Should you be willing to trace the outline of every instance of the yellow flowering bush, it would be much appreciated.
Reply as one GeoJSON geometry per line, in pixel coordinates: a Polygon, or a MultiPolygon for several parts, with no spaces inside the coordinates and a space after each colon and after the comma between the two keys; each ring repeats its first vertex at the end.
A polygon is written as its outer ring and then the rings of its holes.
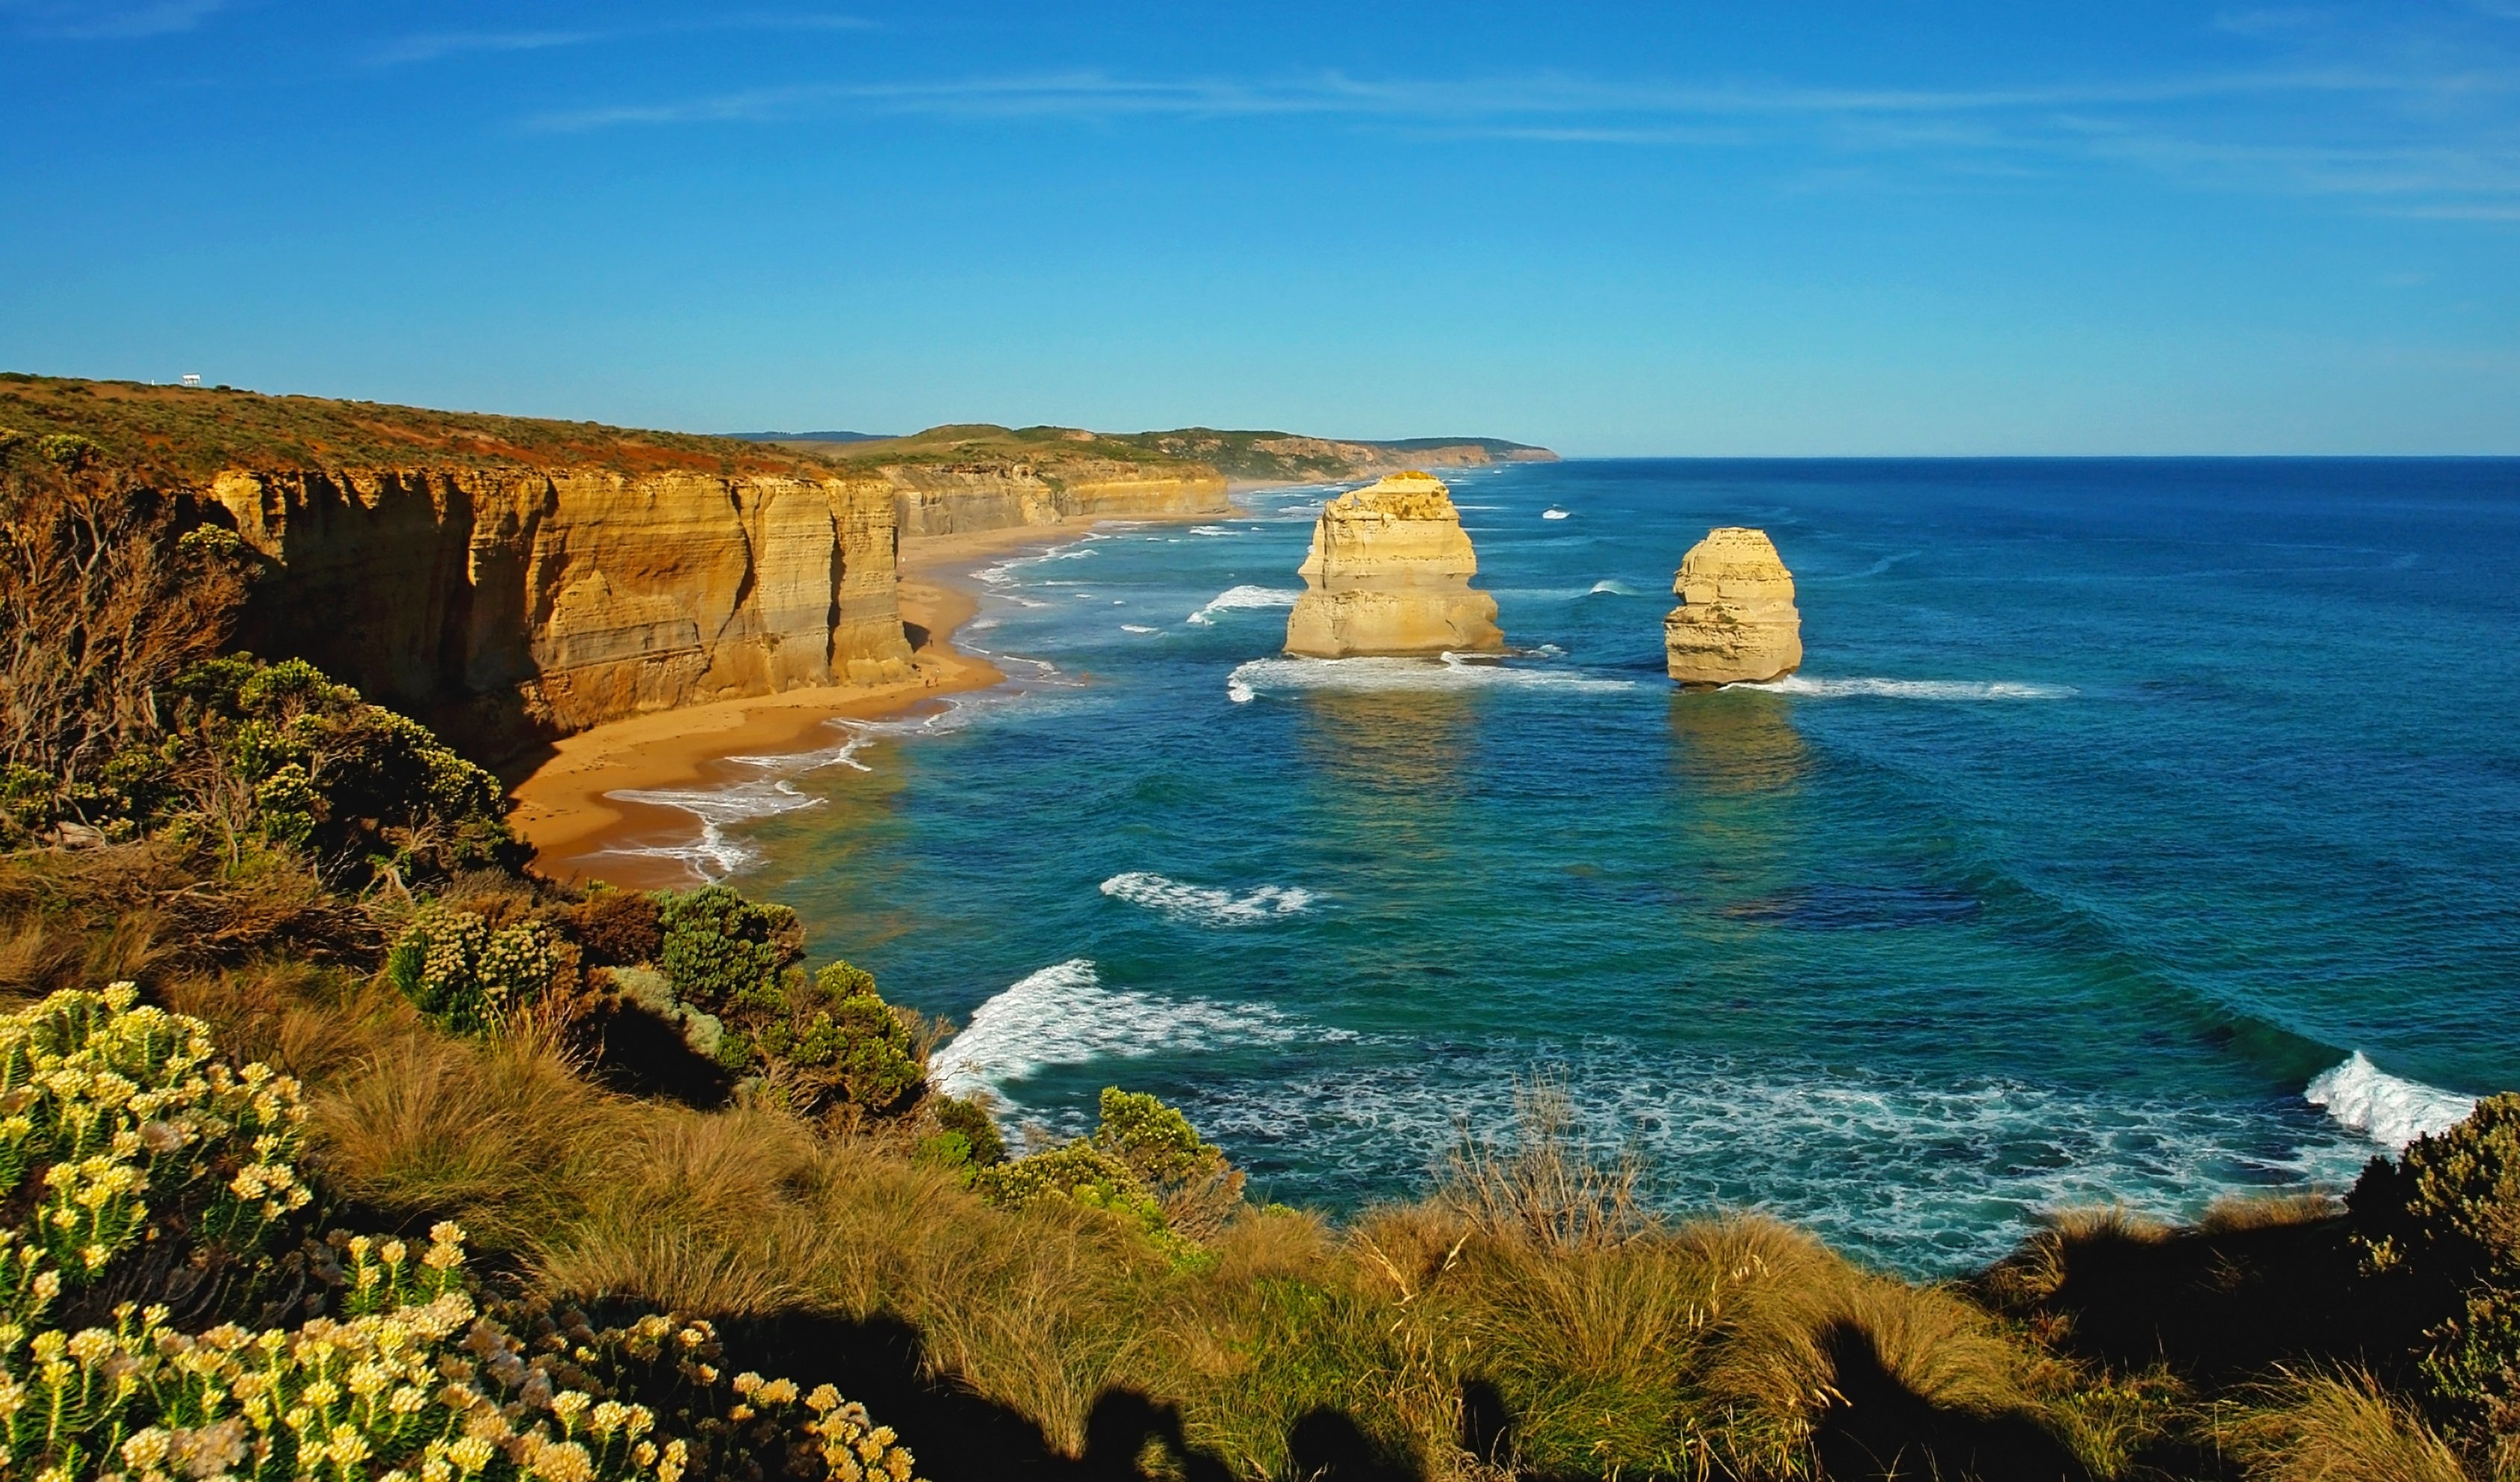
{"type": "Polygon", "coordinates": [[[189,1246],[188,1270],[151,1272],[180,1288],[157,1294],[177,1296],[255,1256],[276,1224],[310,1200],[293,1168],[304,1116],[296,1082],[257,1064],[237,1070],[220,1057],[202,1023],[138,1004],[135,986],[118,982],[103,992],[59,992],[28,1010],[0,1017],[0,1200],[33,1205],[13,1229],[0,1229],[0,1303],[17,1314],[41,1285],[51,1294],[77,1293],[105,1282],[116,1260],[139,1245],[175,1236],[189,1246]]]}
{"type": "Polygon", "coordinates": [[[290,1261],[323,1287],[308,1306],[327,1310],[293,1326],[250,1327],[204,1311],[186,1322],[167,1301],[94,1303],[136,1270],[192,1308],[243,1287],[169,1280],[169,1272],[278,1268],[267,1248],[310,1195],[293,1169],[303,1115],[295,1084],[259,1066],[229,1067],[197,1020],[139,1006],[129,983],[98,993],[65,992],[0,1021],[0,1190],[13,1225],[0,1235],[0,1476],[43,1482],[697,1482],[781,1470],[809,1482],[912,1482],[912,1459],[893,1434],[827,1386],[800,1400],[794,1382],[745,1373],[724,1381],[713,1328],[660,1315],[599,1331],[574,1310],[555,1315],[537,1301],[486,1303],[466,1276],[462,1230],[447,1221],[418,1243],[337,1234],[290,1261]]]}

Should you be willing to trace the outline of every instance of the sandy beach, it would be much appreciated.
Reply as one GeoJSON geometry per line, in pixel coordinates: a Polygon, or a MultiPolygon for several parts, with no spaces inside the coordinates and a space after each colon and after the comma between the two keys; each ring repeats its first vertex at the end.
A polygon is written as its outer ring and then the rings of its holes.
{"type": "Polygon", "coordinates": [[[603,879],[629,888],[681,887],[699,882],[697,873],[677,859],[616,851],[623,844],[698,833],[696,822],[682,810],[608,797],[616,791],[688,788],[734,778],[726,758],[805,752],[832,744],[827,723],[836,718],[874,719],[909,713],[950,695],[990,688],[1005,678],[993,664],[956,650],[951,637],[978,608],[970,572],[996,559],[1075,539],[1098,521],[1074,520],[968,534],[906,539],[901,543],[899,603],[914,648],[915,679],[890,685],[814,687],[626,718],[561,740],[524,771],[506,776],[516,807],[510,823],[535,850],[535,868],[559,879],[603,879]]]}

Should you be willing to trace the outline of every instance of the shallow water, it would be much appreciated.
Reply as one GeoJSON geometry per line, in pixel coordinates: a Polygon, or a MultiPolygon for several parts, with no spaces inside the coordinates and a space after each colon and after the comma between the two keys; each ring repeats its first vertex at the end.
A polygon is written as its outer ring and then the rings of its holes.
{"type": "Polygon", "coordinates": [[[2508,462],[1648,462],[1514,467],[1454,480],[1508,639],[1528,651],[1501,665],[1278,657],[1317,489],[1258,496],[1247,519],[1104,529],[1042,559],[1000,563],[968,642],[1004,655],[1019,683],[923,720],[835,733],[828,766],[764,769],[765,818],[720,807],[720,855],[904,1001],[970,1022],[943,1068],[1003,1098],[1011,1119],[1073,1129],[1112,1082],[1181,1101],[1273,1197],[1339,1208],[1419,1189],[1459,1130],[1501,1126],[1518,1077],[1562,1075],[1596,1137],[1639,1148],[1672,1206],[1765,1206],[1908,1270],[1955,1270],[2002,1251],[2036,1208],[2105,1197],[2188,1213],[2222,1190],[2347,1181],[2369,1154],[2520,1077],[2520,464],[2508,462]],[[1683,696],[1661,676],[1659,626],[1679,554],[1719,522],[1765,526],[1799,578],[1808,667],[1779,686],[1683,696]]]}

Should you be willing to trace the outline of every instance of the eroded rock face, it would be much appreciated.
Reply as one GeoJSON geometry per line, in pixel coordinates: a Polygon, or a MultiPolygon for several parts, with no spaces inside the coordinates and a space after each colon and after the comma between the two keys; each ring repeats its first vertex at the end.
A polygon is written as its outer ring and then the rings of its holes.
{"type": "Polygon", "coordinates": [[[253,596],[245,642],[267,653],[302,655],[379,701],[427,718],[480,754],[494,757],[626,715],[811,686],[906,680],[913,673],[895,598],[894,488],[879,479],[448,469],[222,473],[210,488],[248,542],[277,564],[253,596]]]}
{"type": "Polygon", "coordinates": [[[1776,680],[1793,672],[1802,662],[1802,650],[1792,578],[1768,535],[1758,528],[1723,527],[1714,529],[1682,559],[1673,591],[1683,602],[1665,619],[1668,673],[1674,680],[1692,688],[1776,680]]]}
{"type": "Polygon", "coordinates": [[[1491,651],[1503,648],[1494,598],[1467,585],[1476,568],[1475,554],[1443,482],[1423,472],[1407,471],[1328,502],[1318,519],[1309,553],[1299,571],[1307,586],[1289,617],[1286,652],[1315,657],[1491,651]]]}
{"type": "Polygon", "coordinates": [[[1188,474],[1113,461],[1090,461],[1062,465],[1052,477],[1024,464],[887,467],[880,472],[895,491],[897,524],[904,537],[961,534],[1018,526],[1056,523],[1065,518],[1175,518],[1231,515],[1227,480],[1211,471],[1188,474]]]}

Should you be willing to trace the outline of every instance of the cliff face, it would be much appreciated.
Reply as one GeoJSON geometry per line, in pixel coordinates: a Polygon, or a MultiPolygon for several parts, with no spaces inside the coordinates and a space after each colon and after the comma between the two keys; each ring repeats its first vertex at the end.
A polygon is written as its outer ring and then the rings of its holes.
{"type": "Polygon", "coordinates": [[[1667,670],[1674,680],[1692,688],[1776,680],[1798,669],[1803,655],[1792,578],[1768,535],[1757,528],[1719,527],[1687,553],[1680,564],[1673,590],[1683,603],[1666,616],[1667,670]]]}
{"type": "Polygon", "coordinates": [[[945,535],[1051,523],[1069,517],[1172,518],[1230,515],[1226,480],[1213,471],[1143,467],[1115,459],[1066,462],[1051,472],[1021,462],[882,467],[878,473],[894,491],[896,522],[904,536],[945,535]]]}
{"type": "Polygon", "coordinates": [[[1475,554],[1443,483],[1421,472],[1396,473],[1325,504],[1307,558],[1298,570],[1307,585],[1289,617],[1286,652],[1321,657],[1495,650],[1503,647],[1494,599],[1467,586],[1476,569],[1475,554]]]}
{"type": "Polygon", "coordinates": [[[253,596],[243,639],[264,652],[303,655],[381,702],[426,717],[482,755],[496,756],[628,714],[821,684],[907,679],[912,674],[895,600],[893,488],[880,481],[779,474],[450,469],[220,473],[209,489],[248,542],[277,563],[253,596]]]}

